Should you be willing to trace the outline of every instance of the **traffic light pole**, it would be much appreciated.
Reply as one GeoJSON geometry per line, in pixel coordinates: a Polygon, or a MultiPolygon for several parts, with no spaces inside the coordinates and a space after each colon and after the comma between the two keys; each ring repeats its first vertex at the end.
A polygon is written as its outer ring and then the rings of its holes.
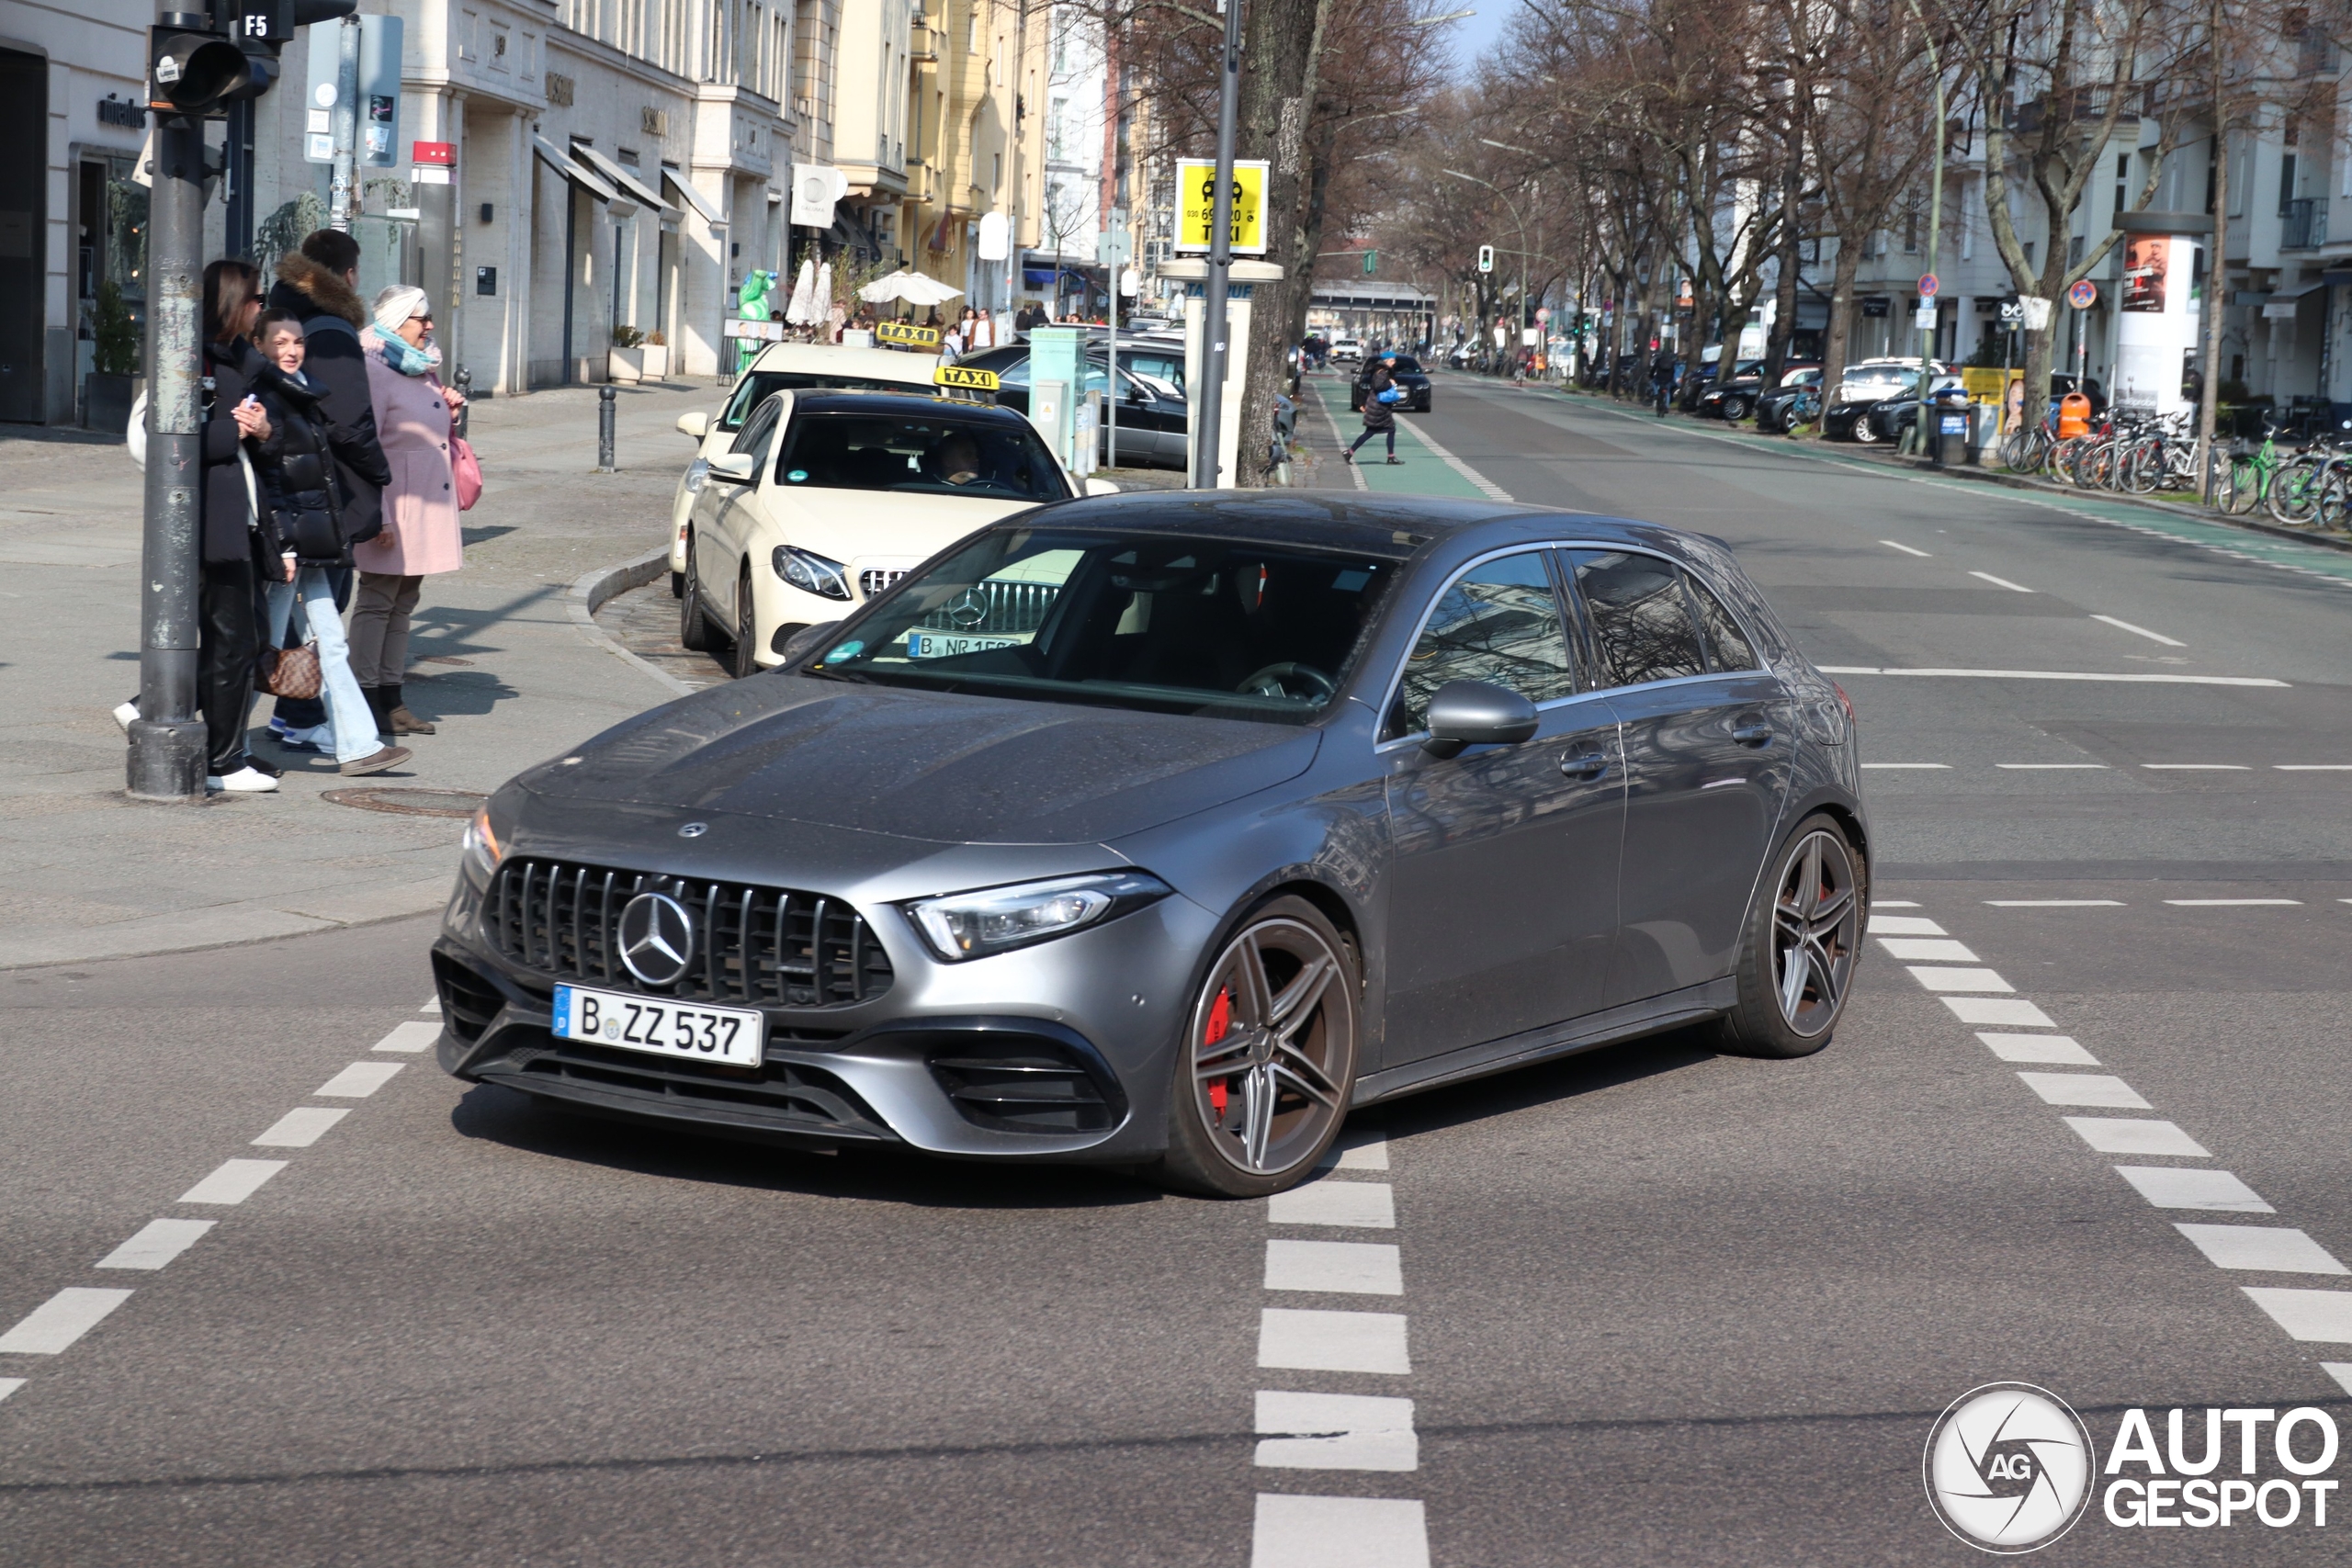
{"type": "MultiPolygon", "coordinates": [[[[1219,488],[1223,391],[1227,378],[1229,356],[1227,311],[1239,66],[1241,51],[1240,0],[1225,0],[1225,35],[1223,43],[1214,196],[1203,321],[1204,377],[1193,423],[1195,436],[1193,488],[1219,488]]],[[[1237,450],[1237,468],[1244,459],[1237,450]]]]}
{"type": "Polygon", "coordinates": [[[148,417],[141,575],[141,639],[139,717],[130,723],[126,786],[132,798],[159,801],[202,800],[209,750],[204,724],[195,716],[199,653],[201,310],[203,164],[202,120],[195,116],[157,111],[149,227],[148,417]]]}
{"type": "Polygon", "coordinates": [[[362,25],[356,15],[344,17],[337,27],[338,68],[336,77],[336,101],[332,107],[333,152],[328,220],[330,229],[348,232],[355,206],[356,155],[358,134],[358,84],[362,25]]]}

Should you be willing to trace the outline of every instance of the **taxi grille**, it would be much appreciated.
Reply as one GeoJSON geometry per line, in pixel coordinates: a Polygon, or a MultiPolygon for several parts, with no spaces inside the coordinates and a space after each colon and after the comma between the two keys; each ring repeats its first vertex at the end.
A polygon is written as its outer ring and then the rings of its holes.
{"type": "Polygon", "coordinates": [[[1051,582],[992,580],[981,581],[919,619],[917,623],[922,629],[985,636],[1018,636],[1038,632],[1060,591],[1060,584],[1051,582]]]}
{"type": "Polygon", "coordinates": [[[877,596],[907,574],[905,570],[879,569],[865,569],[859,573],[859,585],[862,597],[868,599],[877,596]]]}
{"type": "Polygon", "coordinates": [[[483,924],[502,955],[529,969],[560,979],[645,988],[622,963],[616,939],[621,912],[632,897],[646,891],[668,894],[693,913],[696,931],[686,974],[665,993],[685,999],[801,1007],[841,1006],[869,1000],[887,992],[895,979],[890,961],[865,919],[847,902],[811,893],[535,859],[507,861],[483,908],[483,924]]]}

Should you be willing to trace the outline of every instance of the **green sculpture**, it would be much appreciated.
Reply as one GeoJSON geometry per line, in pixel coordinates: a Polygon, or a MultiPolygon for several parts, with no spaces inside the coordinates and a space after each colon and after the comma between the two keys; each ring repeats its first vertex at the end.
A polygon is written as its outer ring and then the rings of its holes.
{"type": "MultiPolygon", "coordinates": [[[[778,276],[776,272],[754,270],[745,276],[739,288],[739,317],[747,321],[770,321],[774,313],[767,298],[777,285],[778,276]]],[[[739,340],[739,375],[747,370],[766,344],[763,338],[745,337],[739,340]]]]}

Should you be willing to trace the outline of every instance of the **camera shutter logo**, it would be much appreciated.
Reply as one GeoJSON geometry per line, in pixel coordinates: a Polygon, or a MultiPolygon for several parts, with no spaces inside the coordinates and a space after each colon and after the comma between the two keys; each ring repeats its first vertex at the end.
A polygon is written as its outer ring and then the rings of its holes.
{"type": "Polygon", "coordinates": [[[2044,1389],[2019,1382],[1997,1382],[1971,1390],[1942,1413],[1928,1435],[1923,1463],[1926,1490],[1939,1518],[1962,1540],[1994,1554],[2031,1552],[2059,1539],[2082,1517],[2090,1499],[2097,1458],[2088,1429],[2069,1405],[2044,1389]]]}
{"type": "Polygon", "coordinates": [[[650,987],[673,986],[685,975],[692,960],[695,929],[691,912],[679,901],[662,893],[639,893],[623,908],[617,932],[623,963],[635,976],[650,987]]]}

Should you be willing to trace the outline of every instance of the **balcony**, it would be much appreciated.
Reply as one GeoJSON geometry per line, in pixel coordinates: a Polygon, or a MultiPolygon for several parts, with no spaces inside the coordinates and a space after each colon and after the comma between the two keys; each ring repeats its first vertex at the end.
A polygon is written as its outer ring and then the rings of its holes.
{"type": "Polygon", "coordinates": [[[2281,211],[2279,250],[2284,251],[2312,250],[2327,244],[2327,199],[2319,197],[2293,199],[2283,204],[2281,211]]]}
{"type": "Polygon", "coordinates": [[[934,63],[938,61],[944,33],[944,28],[934,28],[919,20],[912,28],[910,42],[910,62],[917,64],[934,63]]]}

